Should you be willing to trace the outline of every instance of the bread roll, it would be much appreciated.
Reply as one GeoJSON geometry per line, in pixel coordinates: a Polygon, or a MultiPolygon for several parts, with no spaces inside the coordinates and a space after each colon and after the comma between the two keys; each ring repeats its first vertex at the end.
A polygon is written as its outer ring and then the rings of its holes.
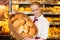
{"type": "Polygon", "coordinates": [[[23,18],[23,15],[22,14],[19,14],[15,15],[15,16],[11,18],[11,22],[15,21],[14,20],[23,18]]]}
{"type": "Polygon", "coordinates": [[[23,19],[19,19],[15,21],[14,20],[13,25],[14,27],[18,27],[19,26],[24,25],[25,21],[23,19]]]}
{"type": "Polygon", "coordinates": [[[24,26],[19,26],[18,31],[17,31],[20,35],[23,31],[24,29],[24,26]]]}
{"type": "Polygon", "coordinates": [[[25,17],[24,16],[24,20],[25,20],[27,25],[31,27],[35,26],[34,25],[34,24],[29,18],[25,17]]]}
{"type": "Polygon", "coordinates": [[[30,21],[29,20],[26,24],[31,27],[33,27],[35,25],[30,21]]]}
{"type": "Polygon", "coordinates": [[[23,38],[28,37],[30,36],[28,34],[23,32],[21,35],[23,38]]]}
{"type": "Polygon", "coordinates": [[[28,34],[29,34],[29,37],[31,37],[35,35],[35,31],[36,31],[34,27],[31,27],[28,34]]]}
{"type": "Polygon", "coordinates": [[[29,27],[26,23],[24,26],[24,32],[27,33],[28,33],[29,29],[29,27]]]}

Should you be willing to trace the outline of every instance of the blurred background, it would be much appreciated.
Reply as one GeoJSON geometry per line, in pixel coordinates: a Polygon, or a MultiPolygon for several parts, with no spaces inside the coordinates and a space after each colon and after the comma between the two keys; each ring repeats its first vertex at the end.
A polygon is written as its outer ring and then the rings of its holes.
{"type": "Polygon", "coordinates": [[[42,5],[41,9],[43,10],[43,14],[45,18],[46,17],[50,24],[48,34],[48,39],[46,40],[60,40],[60,0],[0,0],[0,40],[14,40],[16,38],[13,38],[9,29],[9,19],[8,21],[9,17],[9,12],[14,11],[22,12],[26,14],[31,18],[33,19],[33,16],[35,15],[31,14],[30,4],[33,2],[37,2],[36,1],[41,3],[41,7],[42,5]]]}

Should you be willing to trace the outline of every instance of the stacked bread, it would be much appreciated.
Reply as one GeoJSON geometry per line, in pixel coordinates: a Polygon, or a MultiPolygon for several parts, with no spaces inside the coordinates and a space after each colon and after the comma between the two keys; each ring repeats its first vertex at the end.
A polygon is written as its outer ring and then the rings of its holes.
{"type": "Polygon", "coordinates": [[[36,35],[37,31],[37,30],[36,26],[28,16],[23,13],[17,12],[18,13],[14,14],[15,15],[10,18],[10,21],[13,26],[11,27],[16,28],[13,30],[17,30],[16,31],[20,36],[24,38],[25,37],[29,37],[30,38],[36,35]]]}
{"type": "Polygon", "coordinates": [[[8,6],[2,5],[0,5],[0,28],[1,26],[0,32],[1,30],[0,34],[7,35],[5,34],[10,34],[9,26],[7,25],[9,25],[8,20],[9,22],[8,18],[9,20],[8,12],[8,8],[9,10],[8,6]]]}

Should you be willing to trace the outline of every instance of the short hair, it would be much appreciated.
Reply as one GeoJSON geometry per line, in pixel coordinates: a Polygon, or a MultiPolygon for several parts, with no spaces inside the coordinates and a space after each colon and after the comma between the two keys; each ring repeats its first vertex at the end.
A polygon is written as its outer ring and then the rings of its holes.
{"type": "Polygon", "coordinates": [[[30,6],[35,5],[39,5],[37,6],[41,7],[41,4],[38,2],[32,2],[34,3],[30,4],[30,6]]]}

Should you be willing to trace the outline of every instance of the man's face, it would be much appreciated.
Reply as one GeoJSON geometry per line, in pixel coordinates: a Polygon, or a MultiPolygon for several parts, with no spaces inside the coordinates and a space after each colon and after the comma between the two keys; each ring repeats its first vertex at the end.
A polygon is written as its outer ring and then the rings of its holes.
{"type": "Polygon", "coordinates": [[[32,4],[31,9],[35,17],[38,17],[40,14],[41,9],[40,8],[38,5],[33,5],[32,4]]]}

